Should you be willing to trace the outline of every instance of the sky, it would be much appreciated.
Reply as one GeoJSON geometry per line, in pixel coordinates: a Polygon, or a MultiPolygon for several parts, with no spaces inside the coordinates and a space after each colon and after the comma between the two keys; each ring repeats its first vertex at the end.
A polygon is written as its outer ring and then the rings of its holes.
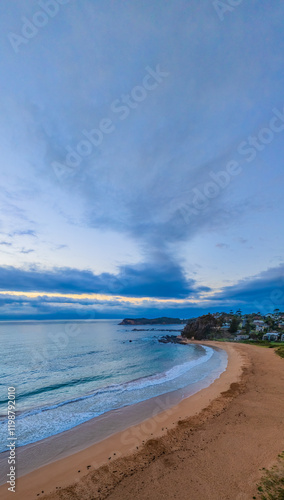
{"type": "Polygon", "coordinates": [[[0,204],[0,319],[80,319],[172,316],[186,318],[206,312],[237,310],[266,313],[284,307],[283,155],[284,149],[284,37],[283,32],[284,4],[267,0],[234,1],[188,0],[146,0],[142,2],[114,0],[14,0],[8,5],[0,4],[1,71],[0,122],[1,165],[0,204]]]}

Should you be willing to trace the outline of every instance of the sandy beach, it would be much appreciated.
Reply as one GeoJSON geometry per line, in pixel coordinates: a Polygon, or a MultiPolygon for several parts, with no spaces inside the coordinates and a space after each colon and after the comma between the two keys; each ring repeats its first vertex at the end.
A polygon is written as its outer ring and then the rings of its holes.
{"type": "MultiPolygon", "coordinates": [[[[225,372],[207,388],[184,400],[176,406],[159,413],[152,418],[67,457],[47,465],[17,479],[17,492],[12,497],[24,500],[42,498],[51,500],[60,499],[130,499],[173,498],[199,500],[251,499],[256,492],[256,485],[261,475],[261,468],[271,466],[284,448],[283,424],[284,420],[284,360],[278,357],[272,349],[240,344],[210,342],[206,344],[225,349],[228,355],[228,366],[225,372]]],[[[7,485],[1,485],[0,490],[1,499],[11,498],[11,493],[7,491],[7,485]]]]}

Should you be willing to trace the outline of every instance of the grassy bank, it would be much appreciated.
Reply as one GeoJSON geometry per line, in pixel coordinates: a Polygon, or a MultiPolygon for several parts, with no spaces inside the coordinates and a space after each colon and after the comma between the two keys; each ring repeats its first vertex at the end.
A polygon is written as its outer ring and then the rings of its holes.
{"type": "MultiPolygon", "coordinates": [[[[264,469],[264,475],[259,485],[258,486],[258,498],[262,500],[284,500],[284,452],[280,455],[279,455],[277,464],[269,470],[264,469]]],[[[255,496],[252,498],[256,499],[257,497],[255,496]]]]}
{"type": "MultiPolygon", "coordinates": [[[[238,341],[238,343],[261,346],[261,347],[268,348],[276,348],[274,352],[282,358],[284,358],[284,346],[283,342],[272,342],[259,340],[255,341],[249,340],[241,340],[243,341],[238,341]]],[[[215,341],[222,342],[233,342],[235,343],[236,341],[229,339],[223,338],[225,339],[214,339],[215,341]]]]}
{"type": "Polygon", "coordinates": [[[256,345],[268,348],[276,348],[275,350],[276,354],[283,358],[284,358],[284,347],[283,342],[277,342],[259,341],[242,341],[242,343],[250,344],[252,345],[256,345]]]}
{"type": "Polygon", "coordinates": [[[275,352],[282,358],[284,358],[284,347],[283,345],[279,347],[278,347],[275,352]]]}
{"type": "Polygon", "coordinates": [[[283,342],[278,342],[258,341],[252,341],[246,340],[248,341],[242,341],[242,343],[250,344],[252,345],[256,345],[268,348],[276,348],[275,350],[276,354],[280,356],[282,358],[284,358],[284,347],[283,342]]]}
{"type": "Polygon", "coordinates": [[[254,341],[252,340],[242,340],[244,341],[239,341],[246,344],[257,345],[271,348],[284,346],[283,342],[274,342],[259,340],[254,341]]]}

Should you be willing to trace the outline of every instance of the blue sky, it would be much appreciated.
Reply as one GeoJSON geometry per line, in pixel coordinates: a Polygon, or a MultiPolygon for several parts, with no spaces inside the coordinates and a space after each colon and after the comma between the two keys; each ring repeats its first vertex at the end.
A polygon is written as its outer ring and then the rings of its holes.
{"type": "Polygon", "coordinates": [[[0,139],[1,143],[0,232],[0,318],[115,317],[165,314],[187,317],[206,311],[237,309],[267,312],[284,305],[283,219],[284,79],[283,63],[284,45],[283,29],[284,5],[267,1],[240,2],[238,6],[230,7],[230,2],[171,1],[49,0],[20,2],[16,0],[0,7],[1,65],[0,139]]]}

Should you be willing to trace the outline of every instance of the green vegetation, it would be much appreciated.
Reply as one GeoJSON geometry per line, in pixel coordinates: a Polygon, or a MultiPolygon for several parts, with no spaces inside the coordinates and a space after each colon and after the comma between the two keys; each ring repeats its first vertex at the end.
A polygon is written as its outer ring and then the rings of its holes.
{"type": "Polygon", "coordinates": [[[283,342],[279,342],[263,340],[253,340],[249,339],[247,340],[243,340],[242,343],[254,345],[271,348],[273,347],[283,346],[283,342]]]}
{"type": "Polygon", "coordinates": [[[251,331],[253,326],[248,322],[247,322],[245,326],[245,334],[248,335],[249,335],[251,331]]]}
{"type": "Polygon", "coordinates": [[[201,316],[197,318],[190,320],[183,330],[182,335],[187,338],[191,339],[192,337],[197,340],[207,339],[211,339],[212,332],[215,332],[216,328],[220,326],[220,321],[213,315],[209,313],[209,314],[201,316]]]}
{"type": "Polygon", "coordinates": [[[265,470],[265,474],[257,488],[258,490],[258,498],[262,500],[284,500],[284,451],[279,455],[277,464],[269,470],[263,469],[265,470]]]}
{"type": "Polygon", "coordinates": [[[275,352],[282,358],[284,358],[284,347],[283,345],[279,347],[278,347],[275,352]]]}
{"type": "Polygon", "coordinates": [[[275,351],[279,356],[284,358],[284,347],[283,342],[272,342],[259,340],[255,341],[251,340],[243,340],[239,342],[252,345],[255,345],[267,348],[277,348],[275,351]]]}
{"type": "Polygon", "coordinates": [[[232,333],[236,333],[238,330],[239,325],[240,321],[240,319],[235,317],[234,317],[231,322],[229,329],[229,332],[232,333]]]}

